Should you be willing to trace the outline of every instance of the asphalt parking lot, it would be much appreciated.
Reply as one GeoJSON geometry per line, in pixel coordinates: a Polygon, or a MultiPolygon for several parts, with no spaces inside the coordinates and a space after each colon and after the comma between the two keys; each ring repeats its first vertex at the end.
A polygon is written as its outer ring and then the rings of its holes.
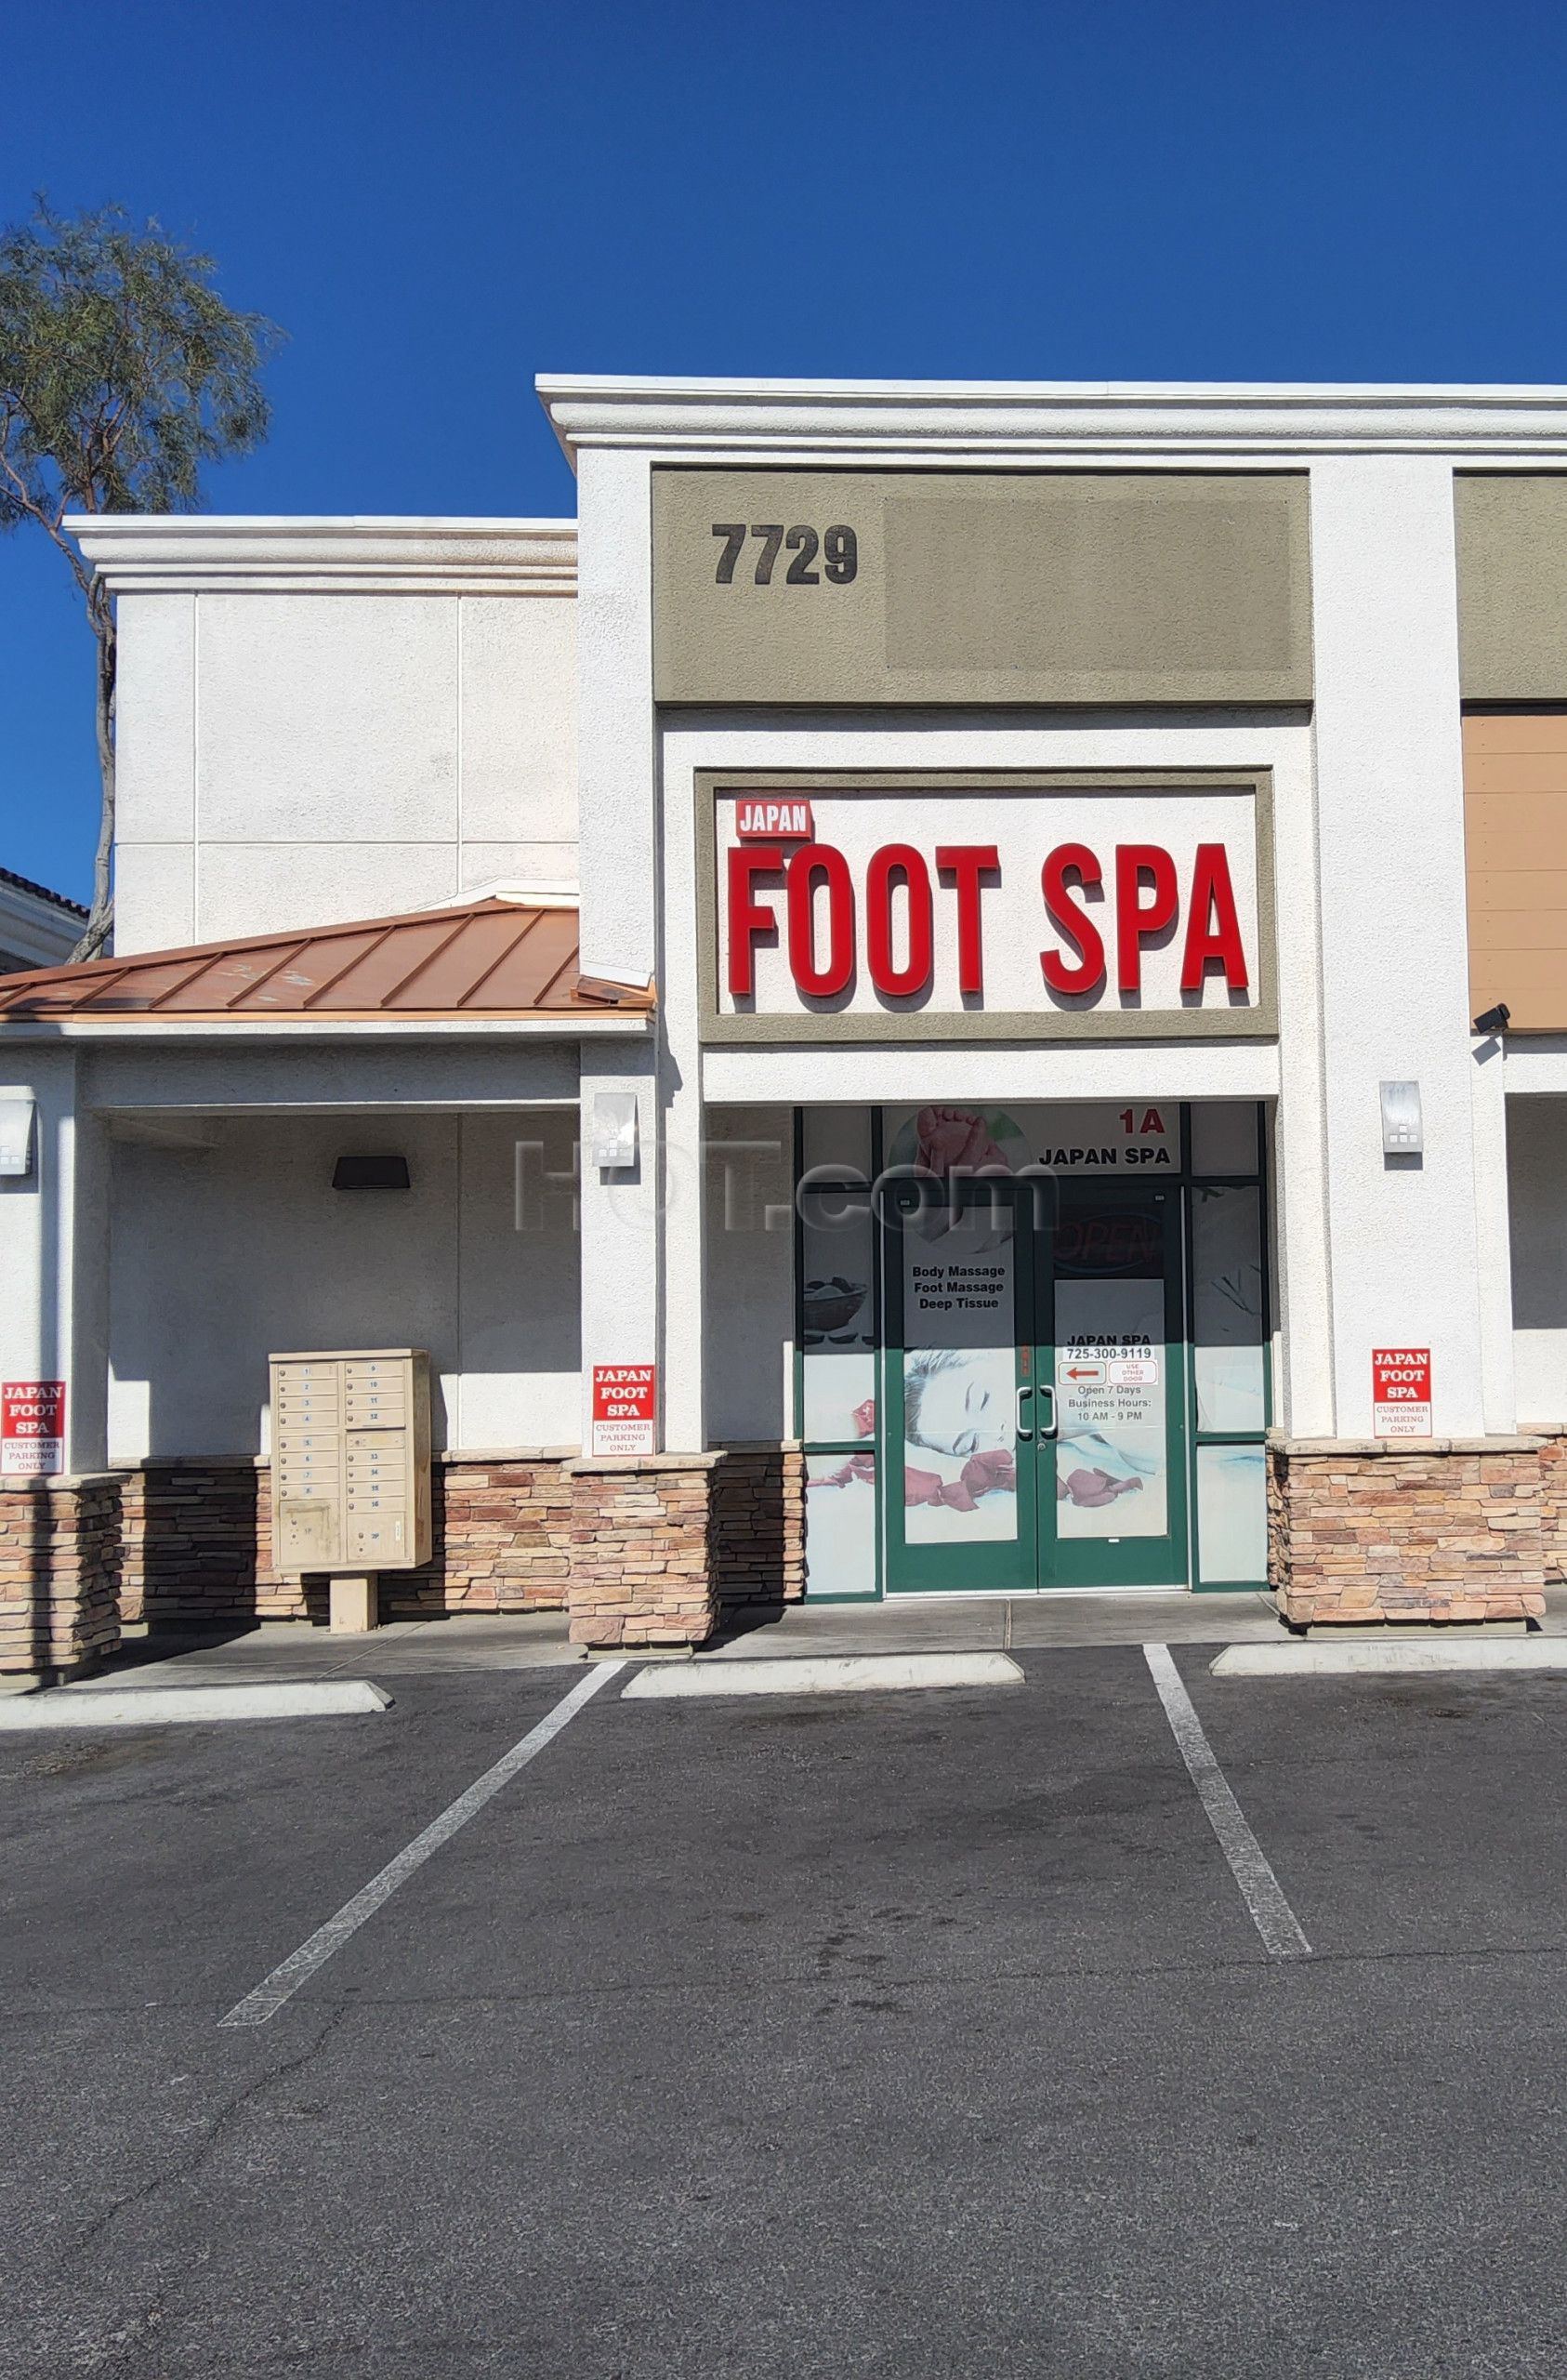
{"type": "Polygon", "coordinates": [[[1567,1680],[1542,1676],[1242,1683],[1210,1677],[1211,1648],[1177,1646],[1179,1679],[1311,1955],[1271,1956],[1197,1794],[1139,1647],[1021,1653],[1022,1685],[975,1691],[624,1701],[622,1671],[258,2025],[220,2021],[563,1698],[571,1671],[401,1677],[382,1716],[0,1738],[0,2004],[5,2030],[6,2373],[407,2380],[571,2373],[586,2380],[974,2373],[1067,2380],[1558,2375],[1567,2357],[1562,2007],[1567,1983],[1567,1680]]]}

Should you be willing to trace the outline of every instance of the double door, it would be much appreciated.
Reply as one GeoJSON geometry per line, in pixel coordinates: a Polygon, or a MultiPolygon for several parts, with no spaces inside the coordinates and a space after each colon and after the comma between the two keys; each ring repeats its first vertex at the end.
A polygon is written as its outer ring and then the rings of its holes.
{"type": "Polygon", "coordinates": [[[1028,1175],[899,1183],[889,1202],[886,1248],[885,1553],[889,1592],[966,1592],[1185,1583],[1188,1574],[1179,1190],[1174,1186],[1028,1175]]]}

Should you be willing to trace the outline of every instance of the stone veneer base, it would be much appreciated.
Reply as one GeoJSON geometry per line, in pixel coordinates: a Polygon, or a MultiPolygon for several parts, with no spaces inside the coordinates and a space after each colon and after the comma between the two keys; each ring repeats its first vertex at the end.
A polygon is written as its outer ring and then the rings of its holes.
{"type": "MultiPolygon", "coordinates": [[[[153,1623],[327,1618],[327,1580],[280,1575],[271,1567],[270,1468],[265,1457],[143,1460],[124,1473],[124,1617],[153,1623]]],[[[384,1620],[562,1608],[570,1559],[571,1499],[563,1464],[574,1448],[548,1448],[437,1454],[432,1464],[432,1559],[419,1569],[382,1574],[379,1609],[384,1620]]]]}
{"type": "Polygon", "coordinates": [[[694,1646],[707,1641],[728,1619],[765,1617],[801,1598],[804,1592],[804,1458],[790,1445],[738,1445],[702,1454],[579,1459],[566,1466],[573,1488],[573,1554],[567,1598],[572,1639],[593,1650],[694,1646]]]}
{"type": "Polygon", "coordinates": [[[121,1638],[120,1587],[121,1579],[120,1477],[112,1473],[43,1480],[0,1479],[0,1673],[51,1673],[67,1677],[90,1667],[118,1646],[121,1638]]]}
{"type": "Polygon", "coordinates": [[[1546,1560],[1543,1442],[1534,1435],[1476,1440],[1329,1441],[1278,1437],[1269,1447],[1270,1580],[1277,1593],[1280,1616],[1294,1627],[1409,1622],[1422,1625],[1523,1620],[1543,1616],[1546,1560]]]}
{"type": "Polygon", "coordinates": [[[1527,1424],[1525,1435],[1539,1441],[1542,1488],[1541,1510],[1545,1580],[1548,1585],[1567,1581],[1567,1423],[1543,1425],[1527,1424]]]}
{"type": "MultiPolygon", "coordinates": [[[[725,1617],[774,1613],[804,1593],[804,1459],[792,1445],[741,1445],[699,1457],[662,1456],[614,1465],[581,1461],[572,1448],[515,1448],[434,1457],[432,1560],[417,1571],[382,1574],[379,1608],[383,1620],[569,1609],[573,1638],[587,1646],[704,1643],[725,1617]]],[[[271,1567],[270,1472],[265,1458],[145,1459],[85,1481],[12,1482],[0,1515],[0,1669],[72,1671],[113,1647],[123,1620],[158,1627],[327,1619],[328,1580],[281,1576],[271,1567]]]]}
{"type": "MultiPolygon", "coordinates": [[[[726,1621],[774,1613],[804,1595],[804,1461],[797,1446],[735,1445],[706,1454],[592,1461],[559,1447],[437,1455],[434,1553],[424,1569],[383,1577],[380,1611],[386,1620],[568,1608],[573,1640],[593,1649],[703,1644],[726,1621]]],[[[1472,1442],[1273,1440],[1269,1447],[1270,1572],[1284,1620],[1297,1627],[1519,1623],[1542,1615],[1545,1585],[1567,1576],[1567,1424],[1472,1442]]],[[[123,1620],[168,1624],[326,1618],[326,1580],[282,1579],[270,1568],[270,1470],[267,1461],[249,1457],[147,1461],[77,1478],[0,1481],[0,1671],[78,1673],[116,1647],[123,1620]]]]}

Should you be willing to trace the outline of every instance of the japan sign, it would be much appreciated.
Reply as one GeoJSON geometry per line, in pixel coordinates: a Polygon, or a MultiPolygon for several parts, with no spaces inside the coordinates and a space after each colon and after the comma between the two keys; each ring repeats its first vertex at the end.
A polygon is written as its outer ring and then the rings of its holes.
{"type": "Polygon", "coordinates": [[[60,1474],[64,1469],[64,1416],[66,1389],[64,1381],[25,1381],[0,1382],[0,1474],[42,1476],[60,1474]]]}
{"type": "Polygon", "coordinates": [[[650,1364],[594,1365],[592,1379],[592,1454],[600,1458],[654,1452],[655,1448],[656,1367],[650,1364]]]}
{"type": "Polygon", "coordinates": [[[1431,1436],[1431,1359],[1429,1348],[1374,1348],[1373,1353],[1373,1432],[1379,1438],[1431,1436]]]}

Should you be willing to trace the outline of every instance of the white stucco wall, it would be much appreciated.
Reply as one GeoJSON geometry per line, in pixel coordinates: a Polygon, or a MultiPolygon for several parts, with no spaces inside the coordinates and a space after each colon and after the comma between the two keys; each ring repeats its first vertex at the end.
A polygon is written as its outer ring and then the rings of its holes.
{"type": "Polygon", "coordinates": [[[110,1295],[110,1446],[114,1457],[266,1451],[267,1357],[273,1350],[416,1344],[428,1349],[438,1382],[436,1443],[467,1448],[577,1443],[578,1262],[569,1179],[575,1120],[570,1110],[486,1116],[215,1117],[176,1128],[206,1145],[173,1146],[121,1136],[114,1141],[110,1295]],[[409,1193],[343,1193],[330,1187],[339,1153],[392,1149],[409,1157],[409,1193]]]}
{"type": "Polygon", "coordinates": [[[1371,1435],[1371,1349],[1390,1344],[1431,1349],[1434,1432],[1467,1438],[1511,1421],[1485,1408],[1473,1144],[1474,1061],[1468,1023],[1464,827],[1452,464],[1445,456],[1382,455],[1317,457],[1310,475],[1316,697],[1314,725],[1326,1125],[1325,1168],[1331,1234],[1337,1424],[1340,1435],[1371,1435]],[[1421,1089],[1426,1149],[1418,1161],[1383,1156],[1377,1088],[1382,1079],[1415,1079],[1421,1089]]]}
{"type": "Polygon", "coordinates": [[[1514,1333],[1513,1340],[1520,1424],[1567,1421],[1567,1097],[1510,1097],[1507,1104],[1507,1144],[1514,1333]]]}
{"type": "Polygon", "coordinates": [[[65,1382],[65,1465],[85,1473],[103,1464],[107,1318],[107,1237],[103,1227],[110,1156],[105,1126],[80,1100],[80,1060],[68,1047],[33,1045],[8,1051],[0,1098],[30,1100],[34,1105],[32,1164],[27,1176],[0,1179],[0,1379],[65,1382]]]}
{"type": "Polygon", "coordinates": [[[357,585],[342,554],[322,583],[120,587],[116,947],[123,952],[408,910],[501,879],[576,881],[576,603],[569,589],[464,592],[461,585],[357,585]]]}

